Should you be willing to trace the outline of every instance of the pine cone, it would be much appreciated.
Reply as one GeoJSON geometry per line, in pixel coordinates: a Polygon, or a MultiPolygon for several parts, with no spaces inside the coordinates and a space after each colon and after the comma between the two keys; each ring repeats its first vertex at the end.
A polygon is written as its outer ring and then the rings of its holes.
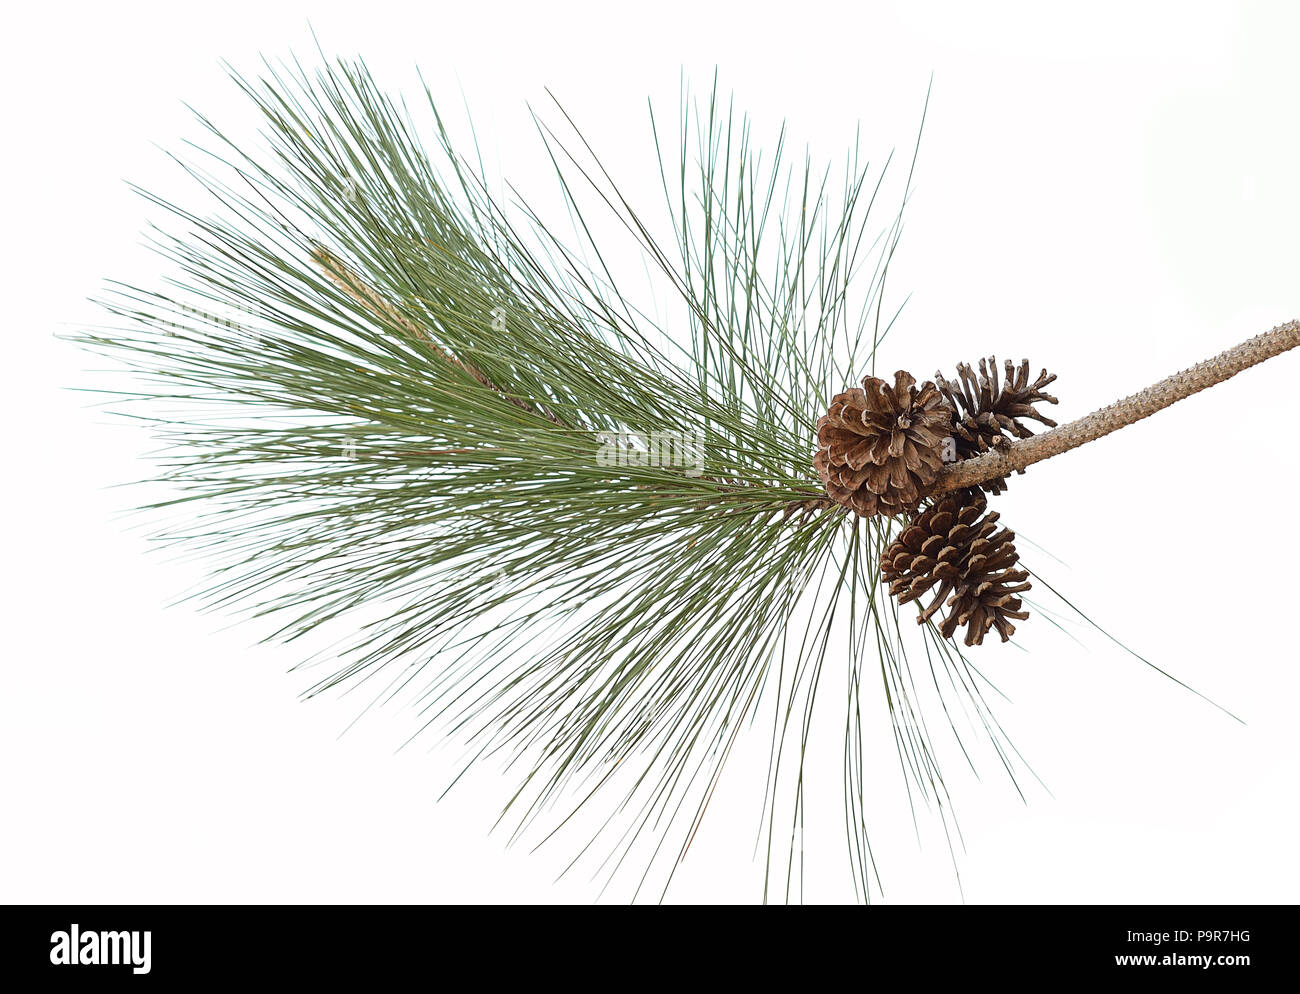
{"type": "MultiPolygon", "coordinates": [[[[1042,393],[1042,389],[1057,378],[1043,370],[1035,381],[1029,382],[1029,363],[1027,359],[1014,369],[1011,360],[1006,360],[1004,380],[999,386],[995,356],[979,360],[979,378],[967,363],[957,365],[959,383],[953,383],[937,373],[935,380],[944,399],[954,409],[953,435],[958,459],[967,459],[1008,444],[1012,437],[1027,438],[1034,434],[1020,419],[1033,419],[1049,427],[1056,427],[1056,422],[1038,412],[1033,405],[1041,400],[1056,405],[1057,397],[1042,393]]],[[[980,484],[987,491],[996,495],[1006,489],[1006,478],[999,478],[980,484]]]]}
{"type": "Polygon", "coordinates": [[[1017,594],[1029,589],[1028,572],[1014,568],[1019,559],[1010,529],[996,529],[997,512],[984,513],[988,503],[982,494],[972,489],[949,494],[925,510],[887,548],[881,558],[881,577],[900,604],[910,602],[936,587],[933,600],[918,617],[918,624],[928,621],[943,604],[950,609],[938,628],[943,636],[951,639],[959,626],[966,625],[965,645],[981,645],[985,634],[995,626],[1004,643],[1016,630],[1010,619],[1025,620],[1028,616],[1017,594]]]}
{"type": "Polygon", "coordinates": [[[899,370],[893,386],[876,376],[863,379],[861,388],[853,388],[834,397],[829,410],[817,423],[818,450],[813,463],[830,496],[862,516],[913,512],[942,469],[942,446],[951,429],[952,412],[934,384],[928,381],[918,388],[911,374],[899,370]]]}

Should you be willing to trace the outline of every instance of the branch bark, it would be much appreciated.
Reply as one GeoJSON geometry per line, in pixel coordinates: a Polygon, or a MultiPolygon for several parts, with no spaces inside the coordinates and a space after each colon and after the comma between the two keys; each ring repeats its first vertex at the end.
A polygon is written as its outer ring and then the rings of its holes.
{"type": "Polygon", "coordinates": [[[1139,392],[1072,422],[1030,438],[1016,441],[1005,447],[947,467],[941,473],[932,494],[938,495],[998,478],[1079,446],[1143,419],[1191,395],[1223,381],[1248,368],[1300,345],[1300,322],[1293,319],[1195,366],[1171,376],[1139,392]]]}

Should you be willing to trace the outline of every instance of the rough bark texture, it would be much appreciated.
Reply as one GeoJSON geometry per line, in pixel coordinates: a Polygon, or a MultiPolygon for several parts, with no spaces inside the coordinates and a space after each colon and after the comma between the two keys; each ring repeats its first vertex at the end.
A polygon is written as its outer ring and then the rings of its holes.
{"type": "Polygon", "coordinates": [[[1032,464],[1082,445],[1156,413],[1178,401],[1227,379],[1241,371],[1300,345],[1300,321],[1292,320],[1126,398],[1072,422],[1031,438],[1021,440],[981,456],[946,467],[941,473],[932,494],[936,495],[972,486],[1022,470],[1032,464]]]}

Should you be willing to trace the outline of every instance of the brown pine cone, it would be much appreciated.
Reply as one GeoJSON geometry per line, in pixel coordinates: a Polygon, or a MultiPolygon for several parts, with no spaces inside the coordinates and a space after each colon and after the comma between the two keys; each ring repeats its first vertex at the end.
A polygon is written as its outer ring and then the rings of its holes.
{"type": "Polygon", "coordinates": [[[835,396],[829,410],[817,423],[818,450],[813,463],[830,496],[862,516],[908,513],[916,509],[942,469],[942,446],[951,429],[952,411],[932,381],[919,386],[909,373],[899,370],[892,388],[883,378],[865,377],[861,386],[835,396]]]}
{"type": "MultiPolygon", "coordinates": [[[[979,360],[979,375],[967,364],[958,364],[958,383],[953,383],[937,373],[935,380],[944,399],[954,410],[953,438],[958,459],[971,458],[1009,443],[1012,437],[1026,438],[1035,434],[1020,419],[1033,419],[1049,427],[1056,427],[1056,422],[1037,411],[1033,405],[1038,402],[1057,403],[1057,398],[1042,392],[1043,388],[1057,378],[1043,370],[1032,383],[1029,379],[1029,361],[1024,359],[1017,369],[1009,359],[1004,362],[1004,381],[999,385],[996,359],[979,360]]],[[[1006,489],[1006,478],[999,478],[980,484],[987,491],[996,495],[1006,489]]]]}
{"type": "Polygon", "coordinates": [[[967,625],[965,645],[980,645],[990,628],[996,628],[1004,643],[1016,630],[1010,619],[1024,620],[1029,616],[1017,594],[1030,589],[1027,571],[1014,568],[1018,560],[1011,530],[996,527],[999,516],[995,511],[985,514],[987,499],[976,490],[964,490],[943,497],[924,511],[886,549],[881,558],[881,577],[899,603],[907,603],[934,589],[933,601],[919,614],[918,623],[926,623],[943,605],[950,609],[938,628],[943,636],[951,639],[960,625],[967,625]]]}

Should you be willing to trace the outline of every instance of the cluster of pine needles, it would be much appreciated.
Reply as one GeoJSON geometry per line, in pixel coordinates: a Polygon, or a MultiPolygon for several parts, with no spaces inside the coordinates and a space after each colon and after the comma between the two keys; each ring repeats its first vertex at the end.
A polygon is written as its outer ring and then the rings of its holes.
{"type": "Polygon", "coordinates": [[[986,681],[935,625],[908,625],[912,666],[898,609],[880,583],[879,562],[899,523],[855,517],[827,500],[811,464],[817,420],[831,395],[868,369],[898,314],[884,306],[884,286],[901,228],[901,207],[875,230],[876,202],[891,163],[873,167],[851,152],[841,174],[787,153],[783,131],[766,157],[753,147],[750,124],[716,93],[683,94],[678,121],[667,131],[651,109],[649,139],[660,166],[662,203],[647,217],[619,192],[593,149],[557,104],[554,126],[535,118],[569,215],[564,231],[544,223],[519,193],[494,194],[480,158],[457,154],[430,95],[419,115],[384,94],[361,63],[340,62],[311,73],[297,63],[267,65],[261,79],[234,78],[262,112],[262,139],[252,152],[201,117],[211,141],[180,162],[210,198],[200,211],[155,199],[172,219],[155,237],[177,276],[160,290],[115,285],[104,302],[116,319],[82,340],[134,369],[132,416],[150,419],[164,444],[160,474],[181,517],[160,536],[209,557],[208,605],[273,619],[272,638],[295,639],[328,628],[340,637],[307,693],[363,688],[374,699],[415,703],[421,724],[467,744],[471,763],[494,759],[516,778],[501,821],[512,838],[546,815],[542,836],[590,807],[604,826],[578,854],[606,879],[630,871],[642,896],[661,896],[703,816],[737,738],[748,728],[771,739],[768,782],[757,817],[767,899],[798,897],[806,758],[815,702],[842,731],[845,845],[857,895],[867,900],[880,884],[867,839],[869,797],[863,729],[889,720],[913,807],[937,807],[948,824],[948,797],[919,698],[932,692],[960,743],[956,714],[986,737],[1013,780],[1019,763],[985,703],[986,681]],[[612,223],[643,259],[673,318],[653,317],[616,283],[603,235],[612,223]],[[697,463],[647,458],[643,439],[694,439],[697,463]],[[631,457],[599,460],[613,438],[631,457]]]}

